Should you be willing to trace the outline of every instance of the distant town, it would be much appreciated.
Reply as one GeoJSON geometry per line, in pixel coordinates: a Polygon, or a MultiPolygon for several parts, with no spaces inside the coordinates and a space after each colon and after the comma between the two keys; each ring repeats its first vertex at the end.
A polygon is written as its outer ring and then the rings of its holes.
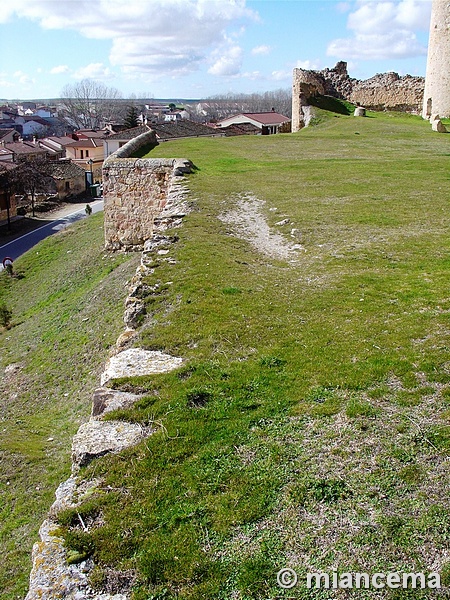
{"type": "Polygon", "coordinates": [[[291,95],[288,91],[200,100],[186,100],[122,99],[109,97],[95,82],[85,81],[74,91],[73,97],[42,101],[5,101],[0,107],[0,222],[10,223],[15,217],[45,210],[50,206],[81,196],[94,197],[100,195],[102,166],[105,159],[131,139],[151,128],[155,131],[158,143],[177,138],[208,136],[266,135],[290,131],[291,95]],[[278,105],[282,106],[283,113],[279,112],[278,105]]]}

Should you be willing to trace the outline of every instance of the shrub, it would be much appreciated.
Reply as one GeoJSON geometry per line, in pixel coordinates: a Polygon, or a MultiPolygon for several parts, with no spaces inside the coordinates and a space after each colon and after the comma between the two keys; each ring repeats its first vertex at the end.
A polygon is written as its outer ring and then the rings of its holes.
{"type": "Polygon", "coordinates": [[[12,311],[7,307],[5,303],[1,302],[0,303],[0,325],[7,329],[10,327],[12,315],[12,311]]]}

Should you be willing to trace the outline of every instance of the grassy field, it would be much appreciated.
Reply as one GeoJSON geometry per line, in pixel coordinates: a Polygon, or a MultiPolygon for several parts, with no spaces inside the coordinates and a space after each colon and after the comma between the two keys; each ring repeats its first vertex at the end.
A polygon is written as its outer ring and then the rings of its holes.
{"type": "MultiPolygon", "coordinates": [[[[114,592],[133,590],[133,600],[209,600],[385,598],[391,599],[449,597],[426,590],[307,590],[306,572],[440,572],[444,585],[450,584],[450,531],[448,465],[450,442],[449,270],[448,205],[450,137],[433,133],[428,124],[418,117],[371,113],[364,119],[318,112],[317,125],[293,135],[187,140],[162,144],[151,152],[156,157],[181,156],[191,159],[199,169],[189,179],[193,211],[186,217],[168,256],[155,254],[145,321],[137,345],[183,357],[186,363],[177,373],[117,381],[115,387],[143,392],[143,399],[132,409],[110,416],[153,425],[157,431],[141,445],[115,456],[102,457],[83,470],[83,475],[103,478],[104,486],[77,510],[85,522],[94,523],[89,532],[80,530],[78,516],[69,511],[60,516],[68,545],[82,554],[91,553],[97,565],[92,584],[114,592]],[[284,590],[277,585],[276,573],[285,566],[297,570],[298,586],[284,590]]],[[[47,405],[49,411],[61,410],[63,386],[47,405]]],[[[64,458],[55,469],[55,481],[64,469],[64,458]]],[[[11,357],[4,363],[24,361],[23,354],[11,357]]],[[[52,435],[45,420],[43,440],[52,435]]],[[[2,333],[2,344],[16,330],[2,333]]],[[[73,389],[82,379],[80,366],[73,389]]],[[[50,504],[52,488],[43,500],[50,504]]]]}
{"type": "Polygon", "coordinates": [[[0,550],[2,557],[0,569],[0,599],[24,598],[28,586],[32,545],[38,538],[37,531],[54,499],[55,488],[70,475],[70,440],[81,422],[87,420],[90,411],[92,392],[99,384],[99,376],[110,348],[123,328],[123,302],[126,295],[125,281],[135,272],[138,256],[110,255],[103,250],[103,223],[101,215],[96,215],[46,240],[15,262],[18,278],[10,278],[4,273],[0,273],[0,304],[4,303],[12,313],[11,329],[0,329],[0,550]]]}

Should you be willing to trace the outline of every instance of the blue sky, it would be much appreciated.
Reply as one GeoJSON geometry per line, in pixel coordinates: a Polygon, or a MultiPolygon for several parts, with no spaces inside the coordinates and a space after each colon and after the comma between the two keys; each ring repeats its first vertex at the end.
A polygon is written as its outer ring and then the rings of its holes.
{"type": "Polygon", "coordinates": [[[63,87],[84,78],[94,79],[117,89],[126,97],[132,94],[166,98],[200,98],[222,93],[263,91],[290,87],[294,67],[320,69],[333,66],[339,60],[347,60],[350,76],[365,79],[379,72],[396,71],[402,74],[425,75],[426,49],[431,8],[431,0],[246,0],[9,0],[3,2],[0,17],[0,99],[58,97],[63,87]]]}

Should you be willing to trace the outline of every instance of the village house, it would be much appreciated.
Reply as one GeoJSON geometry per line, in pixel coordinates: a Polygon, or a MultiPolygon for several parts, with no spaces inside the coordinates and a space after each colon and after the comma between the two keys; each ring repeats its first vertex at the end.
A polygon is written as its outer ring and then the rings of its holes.
{"type": "Polygon", "coordinates": [[[105,132],[96,130],[80,130],[71,135],[76,138],[70,143],[65,146],[66,152],[66,156],[72,160],[76,164],[84,169],[88,174],[91,184],[96,179],[101,179],[101,168],[103,163],[104,157],[103,139],[105,138],[105,132]]]}
{"type": "Polygon", "coordinates": [[[14,155],[12,151],[5,148],[0,141],[0,161],[3,161],[12,163],[13,161],[14,155]]]}
{"type": "Polygon", "coordinates": [[[66,146],[74,142],[74,138],[67,136],[48,136],[48,137],[38,140],[39,146],[44,149],[55,154],[55,158],[61,159],[66,157],[66,146]]]}
{"type": "Polygon", "coordinates": [[[35,159],[39,157],[48,157],[48,152],[44,149],[39,147],[38,143],[19,141],[13,142],[1,144],[3,148],[12,153],[12,159],[15,164],[23,160],[31,160],[35,159]]]}
{"type": "Polygon", "coordinates": [[[243,123],[237,123],[223,127],[219,128],[225,135],[227,137],[243,135],[261,135],[261,129],[249,122],[243,123]]]}
{"type": "Polygon", "coordinates": [[[8,120],[13,121],[18,115],[18,114],[17,110],[8,106],[0,106],[0,119],[3,120],[8,120]]]}
{"type": "Polygon", "coordinates": [[[17,106],[17,110],[20,115],[29,114],[33,114],[34,110],[36,110],[37,106],[36,102],[26,101],[19,104],[17,106]]]}
{"type": "Polygon", "coordinates": [[[42,118],[37,116],[17,116],[14,120],[16,124],[22,126],[22,134],[24,138],[29,137],[47,135],[49,127],[49,123],[42,118]]]}
{"type": "Polygon", "coordinates": [[[217,122],[217,128],[227,127],[231,125],[246,123],[250,123],[260,129],[262,135],[276,134],[282,131],[286,132],[291,119],[272,110],[271,112],[248,113],[242,113],[234,115],[217,122]]]}
{"type": "Polygon", "coordinates": [[[105,159],[124,145],[129,141],[145,132],[149,131],[149,126],[144,125],[133,128],[124,130],[118,133],[110,135],[102,140],[104,153],[103,158],[105,159]]]}
{"type": "Polygon", "coordinates": [[[54,183],[52,191],[60,201],[74,196],[82,194],[86,191],[86,174],[84,168],[81,167],[69,160],[60,160],[51,163],[51,168],[50,175],[54,183]]]}

